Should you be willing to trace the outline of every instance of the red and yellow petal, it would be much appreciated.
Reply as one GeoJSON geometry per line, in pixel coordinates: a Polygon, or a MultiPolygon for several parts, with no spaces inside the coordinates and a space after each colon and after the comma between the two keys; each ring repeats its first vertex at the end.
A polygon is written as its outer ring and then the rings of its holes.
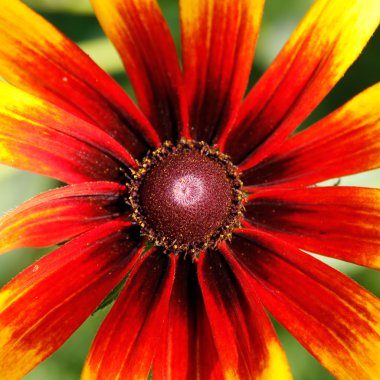
{"type": "Polygon", "coordinates": [[[270,234],[251,229],[247,230],[237,230],[229,247],[236,259],[249,273],[261,300],[270,313],[318,359],[333,375],[340,379],[380,379],[380,368],[378,364],[380,359],[380,300],[371,294],[344,275],[270,234]]]}
{"type": "Polygon", "coordinates": [[[154,359],[152,371],[153,379],[180,380],[190,380],[203,379],[218,380],[223,378],[218,356],[203,303],[202,296],[199,286],[196,271],[197,265],[188,258],[177,260],[176,273],[169,306],[169,312],[154,359]]]}
{"type": "Polygon", "coordinates": [[[39,99],[8,84],[0,81],[0,163],[52,177],[68,183],[74,183],[95,180],[124,180],[125,171],[128,166],[136,167],[136,163],[130,154],[116,141],[102,130],[49,103],[39,99]]]}
{"type": "Polygon", "coordinates": [[[18,0],[1,1],[0,28],[0,75],[9,82],[24,90],[53,103],[66,110],[97,125],[125,146],[133,154],[137,156],[144,154],[149,147],[156,146],[160,143],[157,135],[150,124],[124,92],[120,86],[91,60],[88,56],[50,24],[18,0]]]}
{"type": "Polygon", "coordinates": [[[320,188],[292,189],[278,189],[259,192],[249,196],[246,206],[245,218],[255,227],[269,231],[299,247],[305,250],[366,266],[380,269],[380,190],[375,189],[348,187],[324,187],[320,188]]]}
{"type": "Polygon", "coordinates": [[[120,216],[119,205],[126,190],[124,186],[109,182],[94,182],[68,186],[52,190],[37,196],[16,208],[0,219],[0,254],[16,248],[27,247],[47,247],[69,239],[110,220],[120,216]]]}
{"type": "MultiPolygon", "coordinates": [[[[197,346],[196,355],[197,353],[196,362],[195,374],[197,375],[196,379],[203,379],[218,380],[223,378],[223,372],[219,357],[208,318],[203,301],[198,304],[199,306],[197,312],[197,331],[196,342],[197,346]]],[[[201,297],[200,288],[197,296],[201,297]]]]}
{"type": "Polygon", "coordinates": [[[219,252],[209,252],[201,254],[199,262],[198,275],[206,310],[225,379],[292,379],[287,363],[285,355],[277,338],[270,321],[264,310],[248,277],[226,248],[219,252]],[[224,259],[221,253],[227,257],[224,259]]]}
{"type": "Polygon", "coordinates": [[[116,47],[121,57],[141,108],[161,137],[162,141],[175,139],[181,135],[189,138],[187,113],[177,52],[168,26],[163,16],[156,0],[91,0],[96,14],[104,30],[116,47]]]}
{"type": "Polygon", "coordinates": [[[153,249],[147,253],[134,269],[123,290],[101,327],[92,346],[82,374],[82,380],[95,379],[147,379],[155,352],[160,342],[161,331],[167,317],[169,301],[175,274],[175,266],[176,256],[164,254],[161,250],[153,249]]]}
{"type": "Polygon", "coordinates": [[[64,246],[49,254],[24,271],[0,291],[0,379],[19,379],[60,347],[96,308],[107,295],[126,275],[142,250],[141,241],[128,231],[129,224],[119,221],[113,221],[90,231],[80,236],[64,246]]]}
{"type": "Polygon", "coordinates": [[[263,0],[254,1],[248,0],[226,0],[222,1],[214,0],[180,0],[182,52],[186,89],[189,99],[191,132],[194,139],[210,142],[216,140],[221,131],[233,123],[247,86],[250,71],[264,3],[263,0]]]}
{"type": "Polygon", "coordinates": [[[380,16],[380,2],[376,0],[318,0],[311,9],[275,60],[247,97],[243,105],[236,124],[229,136],[222,141],[224,151],[233,157],[235,163],[243,160],[242,169],[248,169],[264,159],[284,141],[290,134],[314,109],[341,78],[360,53],[379,24],[380,16]]]}
{"type": "Polygon", "coordinates": [[[329,179],[352,174],[380,167],[380,111],[378,105],[380,97],[380,83],[367,89],[352,99],[340,108],[303,132],[297,134],[286,142],[269,157],[257,166],[244,172],[242,178],[248,191],[256,191],[258,186],[281,186],[286,187],[311,185],[329,179]]]}

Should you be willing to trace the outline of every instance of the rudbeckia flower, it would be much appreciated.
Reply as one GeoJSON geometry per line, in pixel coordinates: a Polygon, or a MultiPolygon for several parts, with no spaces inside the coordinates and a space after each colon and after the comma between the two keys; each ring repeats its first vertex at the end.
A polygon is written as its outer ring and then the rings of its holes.
{"type": "Polygon", "coordinates": [[[18,0],[3,0],[0,8],[0,75],[6,80],[0,83],[0,162],[59,180],[68,184],[32,198],[0,219],[0,248],[2,252],[22,247],[44,247],[65,243],[11,280],[0,292],[0,379],[19,379],[60,347],[123,279],[128,278],[93,342],[83,370],[82,379],[146,379],[151,370],[154,379],[291,379],[288,364],[266,310],[296,338],[338,379],[380,379],[380,302],[375,296],[307,252],[311,252],[374,268],[380,268],[380,190],[356,187],[312,186],[322,181],[380,167],[379,108],[380,84],[370,87],[303,132],[292,134],[340,79],[365,46],[380,21],[379,0],[317,0],[264,75],[245,97],[264,0],[180,0],[182,69],[168,28],[156,0],[91,0],[102,27],[120,53],[138,101],[138,108],[120,87],[85,54],[56,29],[18,0]]]}

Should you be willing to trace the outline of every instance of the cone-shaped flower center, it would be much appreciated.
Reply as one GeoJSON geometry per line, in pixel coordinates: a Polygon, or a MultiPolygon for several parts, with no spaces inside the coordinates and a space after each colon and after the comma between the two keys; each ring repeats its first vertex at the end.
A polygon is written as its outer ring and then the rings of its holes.
{"type": "Polygon", "coordinates": [[[221,226],[228,216],[231,205],[232,187],[221,165],[198,152],[194,151],[171,155],[153,167],[146,176],[140,188],[140,203],[148,224],[171,240],[176,240],[180,243],[188,244],[194,241],[202,240],[213,234],[217,228],[221,226]]]}
{"type": "Polygon", "coordinates": [[[241,210],[241,183],[237,177],[235,169],[226,157],[203,143],[196,143],[182,140],[176,147],[168,143],[144,159],[140,169],[135,175],[131,196],[131,203],[135,210],[134,216],[141,226],[144,232],[155,244],[163,246],[174,251],[197,252],[202,249],[215,246],[217,242],[228,237],[232,228],[236,226],[241,210]]]}

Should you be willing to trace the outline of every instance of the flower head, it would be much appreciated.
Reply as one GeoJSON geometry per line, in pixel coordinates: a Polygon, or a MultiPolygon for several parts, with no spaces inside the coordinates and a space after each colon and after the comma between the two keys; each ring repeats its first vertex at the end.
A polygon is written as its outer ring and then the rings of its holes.
{"type": "Polygon", "coordinates": [[[3,0],[0,18],[0,75],[7,81],[0,83],[0,162],[55,178],[69,184],[39,195],[0,219],[0,252],[20,247],[45,247],[67,242],[13,279],[0,293],[0,378],[19,379],[61,346],[119,283],[129,278],[95,338],[83,370],[83,379],[146,379],[151,369],[155,379],[291,379],[288,362],[264,307],[300,341],[332,374],[341,379],[380,379],[380,300],[345,276],[303,251],[308,251],[380,269],[380,191],[375,189],[344,187],[310,187],[321,181],[380,167],[379,84],[373,86],[304,131],[290,136],[329,92],[360,53],[379,23],[380,5],[378,0],[317,0],[276,59],[245,98],[264,0],[180,0],[182,71],[169,29],[155,0],[91,0],[99,21],[120,53],[138,101],[138,108],[114,81],[60,32],[17,0],[3,0]]]}

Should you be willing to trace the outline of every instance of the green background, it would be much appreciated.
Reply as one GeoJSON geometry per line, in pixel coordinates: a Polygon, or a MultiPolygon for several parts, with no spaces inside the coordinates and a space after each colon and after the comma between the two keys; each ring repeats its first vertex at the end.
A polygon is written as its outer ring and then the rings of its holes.
{"type": "MultiPolygon", "coordinates": [[[[133,96],[130,85],[123,71],[121,62],[112,46],[102,32],[87,0],[30,0],[26,2],[43,15],[83,48],[100,66],[108,72],[133,96]]],[[[268,0],[266,6],[250,83],[251,86],[265,70],[311,4],[312,0],[268,0]]],[[[67,344],[24,378],[30,380],[42,380],[46,379],[63,380],[78,379],[88,350],[98,328],[108,309],[104,309],[91,318],[65,343],[67,344]]],[[[380,35],[377,33],[359,58],[336,87],[304,124],[306,127],[342,104],[354,95],[379,80],[380,35]]],[[[53,180],[5,167],[0,165],[0,215],[33,196],[57,185],[53,180]]],[[[310,380],[333,379],[313,357],[306,352],[286,331],[276,324],[280,339],[286,350],[293,374],[295,379],[310,380]]],[[[48,251],[28,249],[11,252],[0,257],[0,285],[4,284],[22,270],[48,251]]],[[[380,284],[378,272],[327,258],[328,263],[343,271],[362,285],[376,294],[380,295],[380,284]]],[[[161,0],[160,3],[172,30],[175,40],[179,44],[178,0],[161,0]]],[[[380,187],[380,171],[374,171],[342,179],[341,185],[380,187]]]]}

